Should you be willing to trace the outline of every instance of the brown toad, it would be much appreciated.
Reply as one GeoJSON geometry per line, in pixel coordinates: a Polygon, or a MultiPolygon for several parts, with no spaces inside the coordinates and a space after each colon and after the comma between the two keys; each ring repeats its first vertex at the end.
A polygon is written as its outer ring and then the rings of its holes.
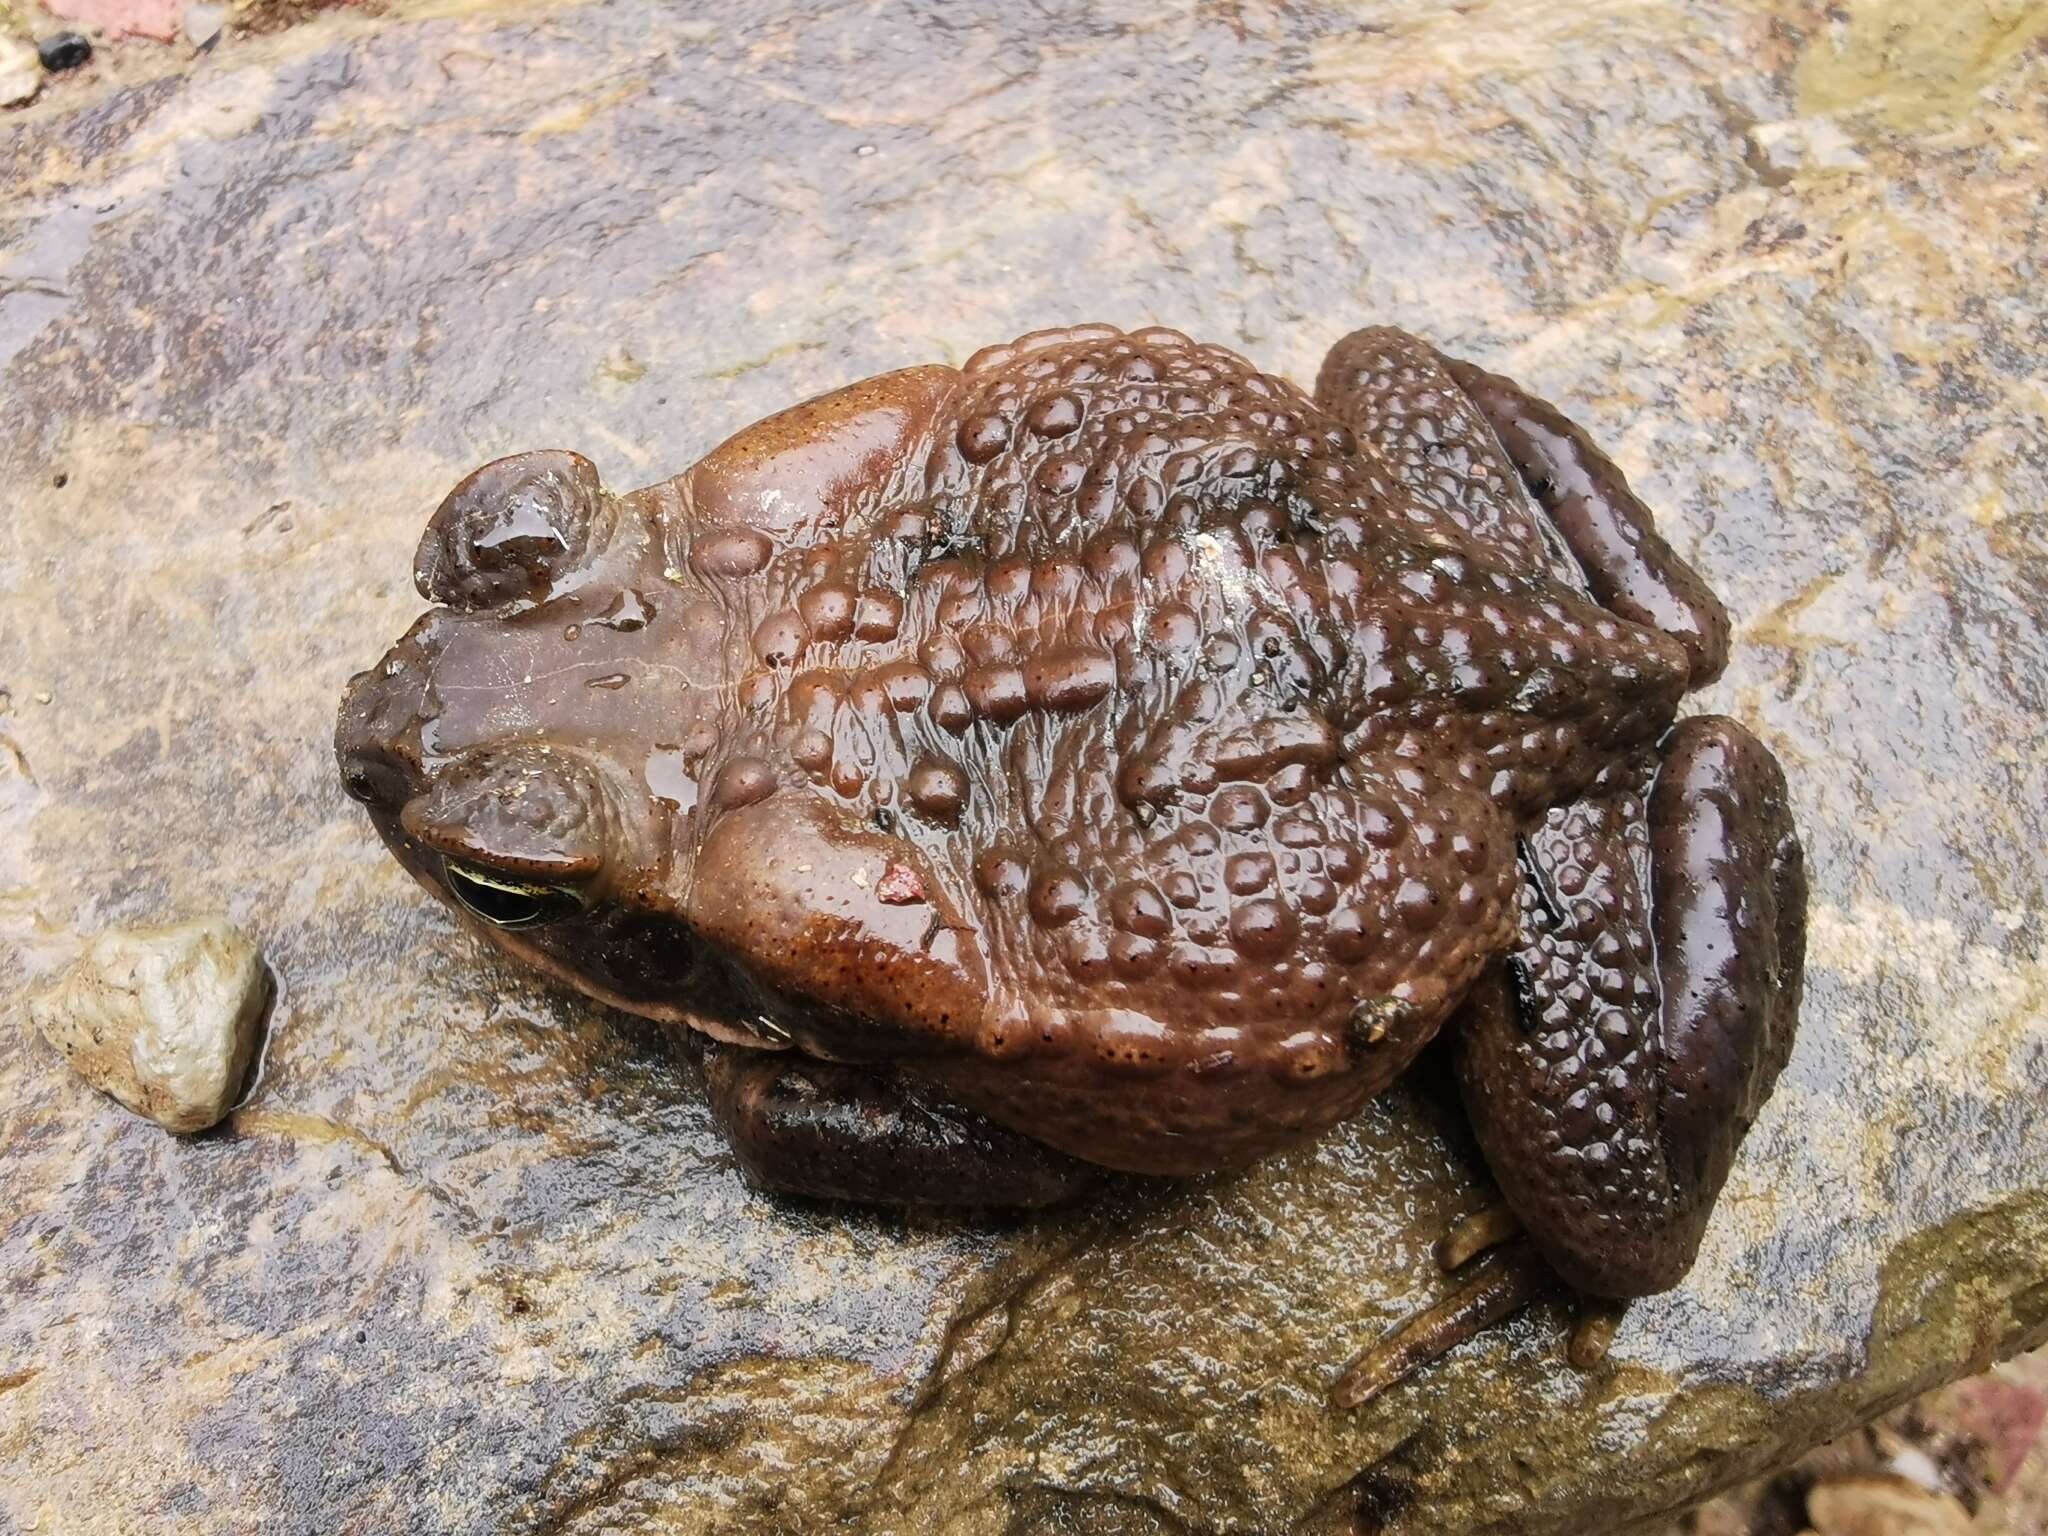
{"type": "Polygon", "coordinates": [[[1734,721],[1675,712],[1726,660],[1726,614],[1581,431],[1515,387],[1392,329],[1356,332],[1329,354],[1315,396],[1173,331],[1080,326],[865,381],[750,426],[677,478],[615,496],[576,454],[538,451],[490,464],[455,487],[419,545],[416,583],[438,606],[347,693],[336,744],[346,782],[402,864],[500,946],[606,1002],[707,1034],[714,1102],[746,1169],[770,1186],[866,1200],[1043,1203],[1076,1188],[1092,1165],[1176,1176],[1240,1164],[1355,1114],[1454,1015],[1463,1093],[1491,1168],[1540,1251],[1575,1286],[1614,1297],[1668,1288],[1687,1270],[1736,1146],[1789,1051],[1801,985],[1803,870],[1777,763],[1734,721]]]}

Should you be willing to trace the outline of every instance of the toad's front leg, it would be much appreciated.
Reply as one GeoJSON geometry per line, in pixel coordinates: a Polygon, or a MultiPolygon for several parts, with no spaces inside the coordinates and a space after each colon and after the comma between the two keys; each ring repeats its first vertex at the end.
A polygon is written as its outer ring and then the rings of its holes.
{"type": "Polygon", "coordinates": [[[945,1100],[935,1089],[898,1074],[820,1060],[794,1052],[767,1052],[707,1043],[705,1057],[711,1107],[743,1170],[755,1183],[774,1190],[874,1204],[1039,1207],[1070,1198],[1094,1181],[1096,1169],[945,1100]]]}

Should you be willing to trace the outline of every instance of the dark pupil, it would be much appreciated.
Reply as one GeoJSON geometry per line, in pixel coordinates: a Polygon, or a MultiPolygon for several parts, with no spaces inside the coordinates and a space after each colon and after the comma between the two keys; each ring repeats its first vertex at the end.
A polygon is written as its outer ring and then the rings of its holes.
{"type": "Polygon", "coordinates": [[[446,866],[449,887],[463,906],[478,917],[499,927],[518,928],[551,921],[576,910],[579,904],[572,893],[555,887],[533,886],[472,872],[450,861],[446,866]]]}

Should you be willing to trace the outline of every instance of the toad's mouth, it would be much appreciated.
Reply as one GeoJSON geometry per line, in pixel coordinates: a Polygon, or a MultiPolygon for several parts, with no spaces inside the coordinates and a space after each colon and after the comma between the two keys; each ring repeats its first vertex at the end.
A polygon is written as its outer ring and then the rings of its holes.
{"type": "Polygon", "coordinates": [[[469,930],[520,963],[597,1002],[658,1023],[683,1026],[731,1046],[774,1052],[794,1049],[791,1033],[764,1017],[750,1023],[742,994],[717,964],[708,964],[695,941],[677,924],[661,918],[600,910],[577,890],[521,880],[445,856],[436,860],[407,849],[399,859],[469,930]],[[544,903],[556,904],[547,916],[534,909],[544,903]],[[440,880],[433,878],[433,863],[439,863],[440,880]]]}
{"type": "Polygon", "coordinates": [[[715,964],[686,925],[658,911],[622,907],[598,901],[587,882],[541,881],[529,873],[491,867],[426,843],[403,825],[397,810],[416,794],[418,779],[385,760],[357,753],[385,786],[382,794],[363,797],[377,832],[396,862],[470,932],[514,960],[597,1002],[663,1024],[683,1026],[731,1045],[767,1051],[791,1050],[792,1031],[754,1018],[753,999],[715,964]]]}

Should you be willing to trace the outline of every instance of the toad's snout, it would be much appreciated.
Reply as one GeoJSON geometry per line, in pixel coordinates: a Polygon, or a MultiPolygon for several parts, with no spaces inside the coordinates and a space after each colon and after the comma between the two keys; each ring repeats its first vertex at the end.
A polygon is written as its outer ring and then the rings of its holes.
{"type": "Polygon", "coordinates": [[[372,667],[352,676],[345,691],[334,738],[337,764],[347,793],[377,813],[393,816],[425,783],[424,767],[433,720],[431,679],[435,660],[445,646],[443,614],[428,613],[372,667]]]}

